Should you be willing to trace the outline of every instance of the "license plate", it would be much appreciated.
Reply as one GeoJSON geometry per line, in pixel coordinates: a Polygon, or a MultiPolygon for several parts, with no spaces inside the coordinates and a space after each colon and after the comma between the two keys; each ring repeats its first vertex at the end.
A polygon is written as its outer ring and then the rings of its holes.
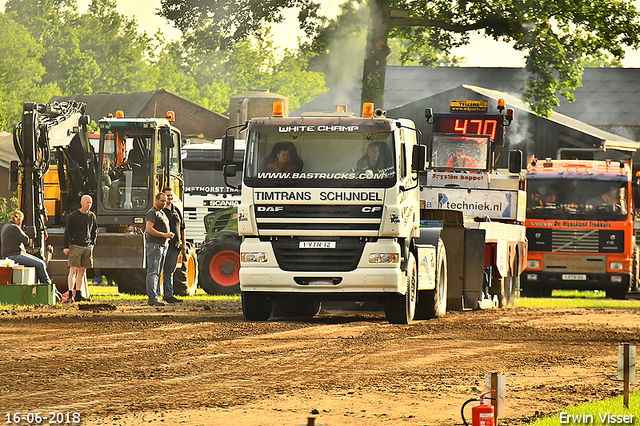
{"type": "Polygon", "coordinates": [[[334,241],[300,241],[299,244],[299,248],[310,248],[319,249],[317,248],[324,249],[332,249],[336,247],[336,242],[334,241]]]}
{"type": "Polygon", "coordinates": [[[562,277],[563,280],[578,280],[583,281],[587,279],[587,276],[584,274],[563,274],[562,277]]]}

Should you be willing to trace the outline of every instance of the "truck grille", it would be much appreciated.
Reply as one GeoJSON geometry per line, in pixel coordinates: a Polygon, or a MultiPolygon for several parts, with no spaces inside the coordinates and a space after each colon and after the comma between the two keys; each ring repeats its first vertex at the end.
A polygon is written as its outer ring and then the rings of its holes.
{"type": "Polygon", "coordinates": [[[283,270],[290,271],[307,271],[311,272],[338,271],[354,271],[362,255],[366,241],[359,238],[352,238],[338,237],[330,239],[336,242],[336,248],[314,249],[303,249],[299,248],[299,243],[304,239],[292,238],[278,238],[271,241],[274,252],[279,265],[283,270]]]}
{"type": "Polygon", "coordinates": [[[256,205],[255,210],[257,225],[261,235],[293,235],[296,231],[309,232],[317,231],[322,232],[332,232],[344,234],[349,233],[361,236],[377,236],[381,223],[383,206],[368,205],[287,205],[256,205]]]}
{"type": "Polygon", "coordinates": [[[578,229],[574,230],[558,229],[547,229],[529,228],[527,231],[527,238],[529,242],[529,250],[533,251],[579,253],[624,253],[624,231],[616,230],[600,230],[578,229]]]}

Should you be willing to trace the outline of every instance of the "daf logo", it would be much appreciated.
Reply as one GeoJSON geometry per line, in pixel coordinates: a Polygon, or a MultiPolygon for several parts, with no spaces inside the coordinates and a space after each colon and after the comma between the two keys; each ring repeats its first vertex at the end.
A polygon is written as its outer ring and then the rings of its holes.
{"type": "Polygon", "coordinates": [[[257,211],[260,212],[279,212],[284,210],[284,207],[282,206],[257,206],[257,211]]]}
{"type": "Polygon", "coordinates": [[[373,213],[380,212],[382,208],[383,207],[377,206],[366,206],[361,209],[361,211],[364,213],[373,213]]]}

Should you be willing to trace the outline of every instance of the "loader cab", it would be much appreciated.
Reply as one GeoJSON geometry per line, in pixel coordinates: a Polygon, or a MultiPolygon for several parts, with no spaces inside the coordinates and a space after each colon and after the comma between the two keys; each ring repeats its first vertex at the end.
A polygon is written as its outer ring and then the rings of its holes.
{"type": "Polygon", "coordinates": [[[117,226],[128,225],[144,226],[145,213],[154,205],[155,194],[168,185],[181,197],[182,192],[182,174],[180,148],[180,132],[165,119],[137,118],[126,118],[117,115],[116,118],[105,118],[99,122],[100,133],[98,159],[99,164],[98,207],[99,224],[106,226],[113,225],[117,226]]]}

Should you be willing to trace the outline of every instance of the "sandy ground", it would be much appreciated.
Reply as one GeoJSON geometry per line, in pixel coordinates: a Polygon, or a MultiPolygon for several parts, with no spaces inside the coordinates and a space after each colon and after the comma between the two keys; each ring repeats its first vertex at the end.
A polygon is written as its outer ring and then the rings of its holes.
{"type": "Polygon", "coordinates": [[[142,301],[120,301],[101,304],[96,302],[0,311],[0,421],[7,422],[7,413],[41,413],[49,418],[63,415],[77,413],[83,425],[222,425],[247,426],[306,425],[311,416],[317,425],[461,425],[460,406],[469,398],[477,397],[484,389],[484,374],[496,371],[506,376],[506,411],[499,424],[519,425],[571,405],[618,395],[623,387],[615,379],[618,344],[629,342],[636,344],[640,335],[640,310],[515,309],[449,313],[443,318],[404,326],[387,324],[381,312],[355,312],[325,311],[310,321],[273,320],[253,323],[243,319],[239,302],[187,302],[179,306],[149,307],[142,301]]]}

